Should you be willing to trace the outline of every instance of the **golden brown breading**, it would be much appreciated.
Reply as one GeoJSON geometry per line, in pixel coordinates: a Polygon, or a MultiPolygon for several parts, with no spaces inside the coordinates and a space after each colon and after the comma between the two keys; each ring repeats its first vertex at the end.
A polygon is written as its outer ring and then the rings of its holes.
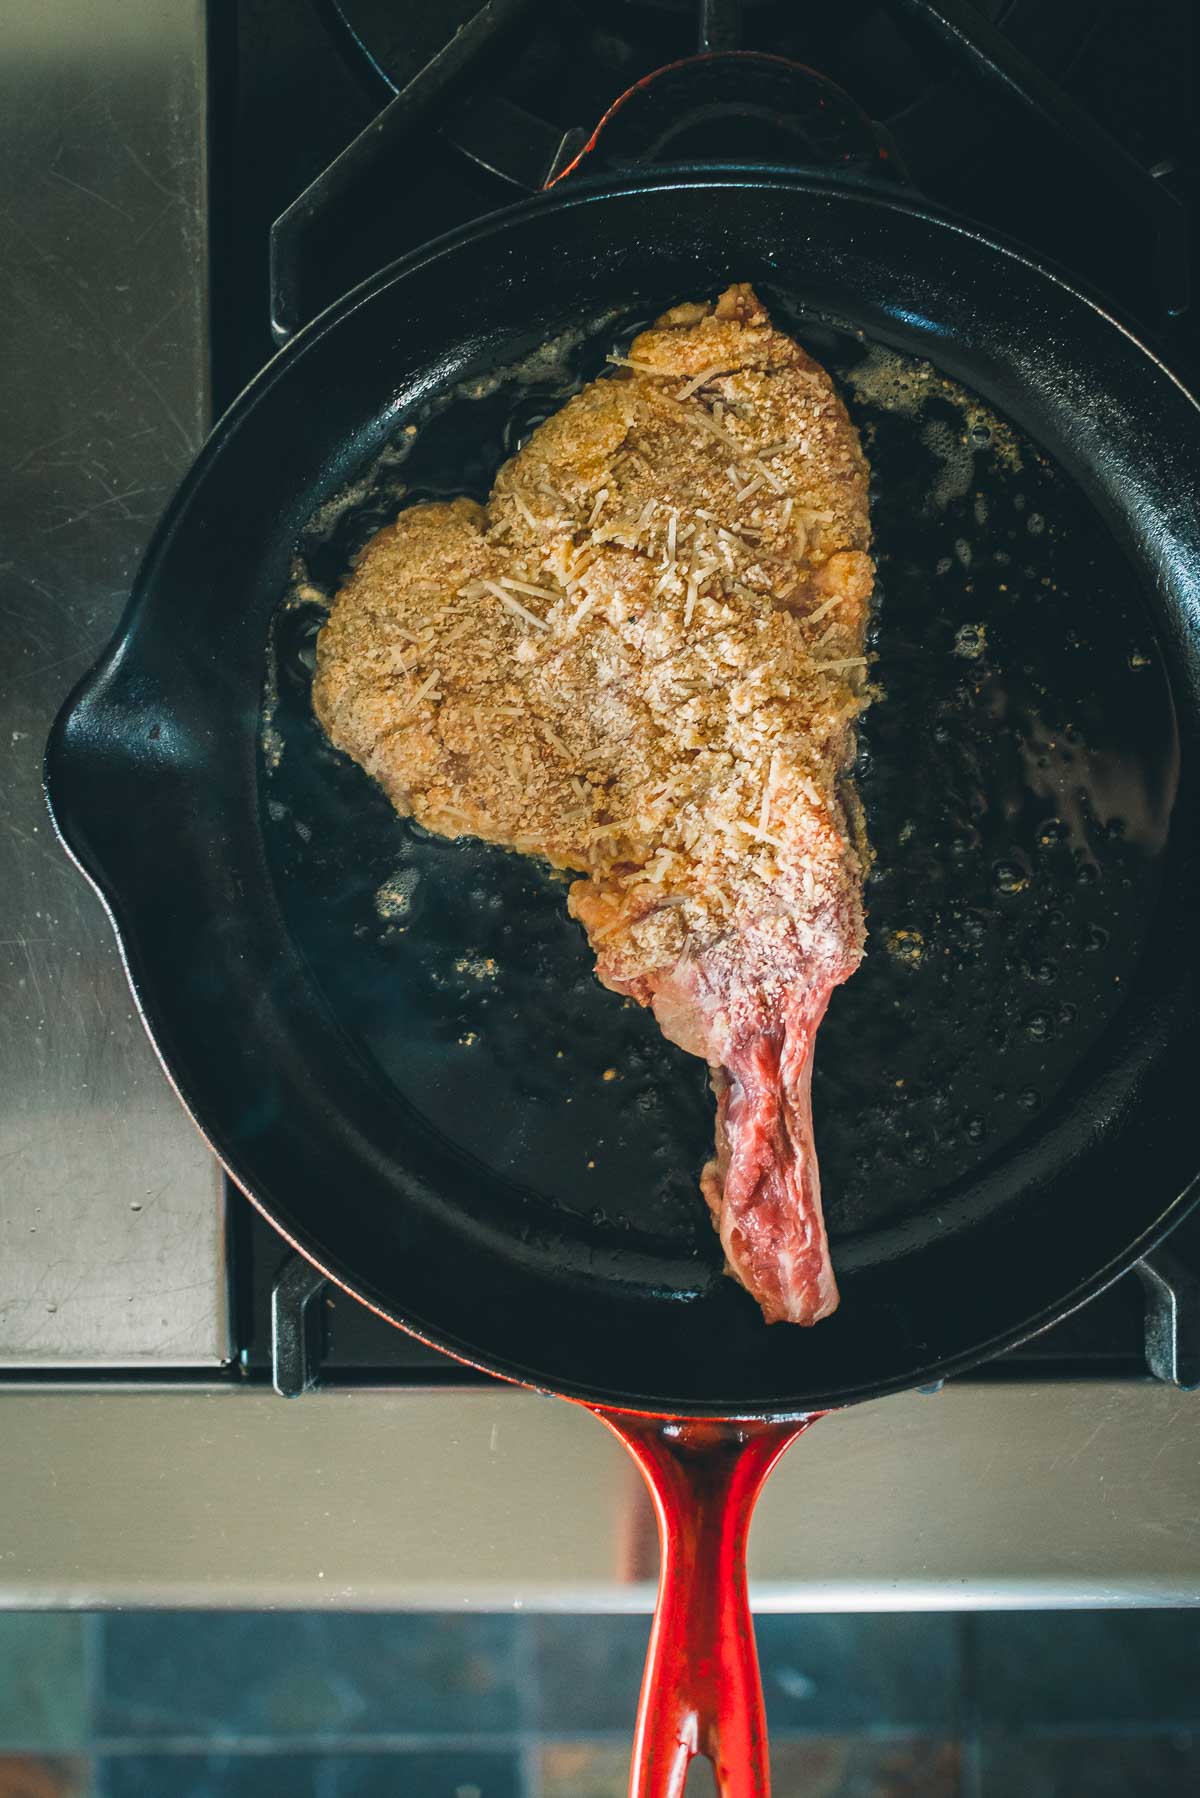
{"type": "MultiPolygon", "coordinates": [[[[380,780],[398,808],[441,835],[478,835],[589,874],[592,888],[573,897],[579,915],[633,918],[669,897],[674,915],[638,932],[652,961],[688,931],[718,929],[749,882],[772,884],[790,847],[785,821],[838,812],[830,748],[864,704],[863,630],[872,583],[865,471],[856,436],[827,375],[791,338],[775,330],[748,287],[729,289],[714,308],[679,306],[633,343],[626,366],[574,396],[499,473],[487,511],[466,500],[411,507],[369,543],[320,637],[313,702],[329,735],[380,780]]],[[[801,832],[814,880],[836,874],[801,832]]]]}

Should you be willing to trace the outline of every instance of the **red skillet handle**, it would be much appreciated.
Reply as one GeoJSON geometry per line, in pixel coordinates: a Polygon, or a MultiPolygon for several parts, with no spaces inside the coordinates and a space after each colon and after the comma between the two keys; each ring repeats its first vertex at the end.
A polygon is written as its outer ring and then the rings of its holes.
{"type": "Polygon", "coordinates": [[[630,1450],[646,1481],[657,1512],[661,1552],[660,1583],[641,1694],[630,1781],[630,1798],[683,1798],[690,1760],[699,1752],[712,1760],[719,1798],[770,1798],[770,1780],[763,1701],[746,1581],[746,1542],[753,1508],[767,1476],[790,1443],[816,1419],[809,1417],[782,1422],[670,1419],[597,1408],[597,1414],[630,1450]]]}

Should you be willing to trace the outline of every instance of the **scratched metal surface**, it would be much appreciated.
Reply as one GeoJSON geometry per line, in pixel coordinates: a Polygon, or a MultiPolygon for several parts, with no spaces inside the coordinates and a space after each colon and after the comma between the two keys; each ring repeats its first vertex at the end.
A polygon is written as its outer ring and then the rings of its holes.
{"type": "Polygon", "coordinates": [[[229,1352],[220,1198],[213,1162],[169,1090],[137,1021],[103,909],[55,843],[39,792],[41,750],[56,707],[111,633],[152,524],[200,440],[206,415],[202,0],[50,0],[46,6],[0,8],[0,615],[0,1364],[214,1364],[229,1352]]]}
{"type": "MultiPolygon", "coordinates": [[[[648,1609],[656,1563],[655,1521],[631,1460],[583,1408],[495,1386],[480,1391],[327,1392],[286,1404],[267,1391],[228,1387],[208,1392],[12,1392],[5,1397],[0,1462],[5,1517],[0,1559],[0,1607],[124,1606],[410,1609],[648,1609]]],[[[789,1452],[767,1486],[751,1536],[749,1562],[756,1608],[796,1611],[1200,1604],[1200,1515],[1195,1396],[1167,1387],[1090,1382],[1038,1386],[948,1387],[934,1398],[908,1393],[825,1418],[789,1452]]]]}

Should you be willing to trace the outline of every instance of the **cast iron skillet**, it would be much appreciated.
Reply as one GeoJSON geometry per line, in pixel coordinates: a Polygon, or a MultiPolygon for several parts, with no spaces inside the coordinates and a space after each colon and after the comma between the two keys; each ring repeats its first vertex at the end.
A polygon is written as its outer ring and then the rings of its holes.
{"type": "Polygon", "coordinates": [[[945,1377],[1058,1319],[1136,1261],[1179,1219],[1195,1172],[1195,770],[1200,697],[1200,411],[1171,375],[1114,319],[1051,272],[914,201],[786,171],[732,170],[580,183],[448,235],[349,294],[278,355],[219,424],[156,534],[114,644],[65,706],[48,746],[47,785],[57,829],[111,911],[146,1025],[182,1099],[232,1175],[283,1234],[339,1283],[399,1325],[490,1371],[607,1408],[688,1418],[800,1416],[945,1377]],[[721,1270],[692,1185],[708,1127],[701,1074],[593,983],[558,888],[510,857],[421,840],[319,736],[307,715],[304,666],[318,614],[303,584],[279,614],[298,550],[318,597],[397,495],[486,488],[505,446],[560,387],[602,370],[605,350],[663,306],[734,280],[749,280],[835,370],[876,345],[924,359],[991,409],[943,399],[917,409],[902,377],[852,386],[875,472],[883,702],[867,726],[863,787],[878,858],[869,964],[836,999],[818,1056],[817,1125],[843,1305],[818,1329],[768,1328],[721,1270]],[[551,339],[563,341],[550,373],[496,378],[551,339]],[[390,918],[373,897],[394,871],[390,918]]]}

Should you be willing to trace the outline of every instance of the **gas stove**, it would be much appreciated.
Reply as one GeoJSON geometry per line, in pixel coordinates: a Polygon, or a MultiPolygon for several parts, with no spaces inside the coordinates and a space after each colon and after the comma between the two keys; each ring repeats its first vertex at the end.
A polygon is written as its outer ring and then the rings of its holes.
{"type": "MultiPolygon", "coordinates": [[[[696,157],[812,164],[905,185],[1026,246],[1105,294],[1179,365],[1200,349],[1189,289],[1187,152],[1190,112],[1179,17],[1160,12],[1149,35],[1141,8],[1051,4],[926,5],[917,0],[821,9],[728,0],[570,0],[558,6],[512,0],[438,7],[335,0],[319,13],[256,2],[230,14],[214,41],[214,193],[227,196],[220,239],[237,277],[218,283],[213,319],[214,390],[229,399],[276,345],[350,287],[430,238],[565,177],[696,157]],[[764,58],[783,59],[801,69],[763,83],[764,58]]],[[[229,1212],[249,1277],[240,1315],[242,1367],[292,1393],[322,1381],[471,1380],[477,1377],[396,1332],[284,1254],[267,1226],[233,1196],[229,1212]]],[[[1045,1335],[981,1369],[975,1379],[1200,1377],[1200,1309],[1186,1326],[1193,1287],[1178,1234],[1174,1248],[1045,1335]]]]}
{"type": "Polygon", "coordinates": [[[216,266],[237,272],[215,286],[212,327],[215,398],[219,409],[256,370],[271,347],[378,267],[464,222],[536,191],[575,167],[592,173],[692,157],[841,167],[848,174],[886,174],[973,221],[1018,241],[1106,296],[1183,361],[1194,349],[1187,323],[1189,159],[1194,129],[1185,4],[1143,9],[1130,0],[1088,6],[1084,0],[864,1],[823,9],[749,0],[450,0],[444,5],[347,0],[290,8],[253,1],[213,12],[211,157],[216,266]],[[792,65],[793,83],[755,84],[723,58],[730,51],[792,65]],[[617,103],[664,67],[678,78],[655,82],[650,106],[617,103]],[[722,59],[707,83],[696,57],[722,59]]]}
{"type": "MultiPolygon", "coordinates": [[[[103,910],[53,842],[40,791],[40,749],[65,693],[110,637],[151,529],[214,418],[290,330],[389,258],[547,181],[582,153],[607,109],[654,68],[733,46],[819,70],[796,106],[733,115],[710,94],[671,125],[672,154],[849,155],[848,179],[876,154],[935,202],[1024,242],[1112,300],[1193,384],[1200,368],[1198,313],[1182,306],[1196,167],[1189,0],[981,0],[975,7],[853,0],[822,8],[744,0],[326,0],[50,0],[0,16],[0,226],[7,449],[0,513],[5,660],[0,676],[0,896],[0,1379],[3,1540],[0,1604],[628,1608],[649,1605],[646,1499],[622,1449],[577,1408],[484,1381],[418,1346],[321,1282],[220,1179],[145,1041],[103,910]],[[1063,94],[1117,141],[1098,153],[1063,94]],[[310,1397],[281,1405],[271,1386],[310,1397]]],[[[931,1397],[911,1393],[829,1417],[777,1473],[750,1544],[755,1605],[792,1610],[1194,1603],[1199,1475],[1193,1433],[1197,1350],[1200,1232],[1185,1222],[1160,1257],[1037,1340],[931,1397]]],[[[630,153],[627,110],[621,135],[602,134],[604,156],[630,153]]]]}
{"type": "MultiPolygon", "coordinates": [[[[211,4],[202,38],[182,28],[162,65],[179,98],[173,129],[101,147],[141,171],[115,188],[144,280],[180,318],[174,380],[183,385],[187,419],[143,510],[122,490],[95,497],[109,530],[126,524],[114,565],[126,578],[169,479],[181,472],[193,422],[211,422],[284,340],[355,284],[428,240],[565,177],[691,157],[840,167],[847,179],[892,181],[1019,243],[1106,298],[1186,377],[1200,376],[1200,312],[1188,303],[1196,164],[1187,0],[1086,2],[1082,0],[858,0],[826,9],[752,0],[287,0],[211,4]],[[182,195],[191,196],[186,228],[164,244],[182,195]],[[667,67],[647,109],[640,83],[667,67]]],[[[103,1195],[120,1209],[120,1229],[97,1233],[70,1292],[52,1271],[91,1195],[82,1165],[50,1200],[35,1169],[19,1183],[11,1236],[17,1282],[55,1297],[0,1305],[0,1374],[26,1380],[223,1381],[296,1393],[323,1387],[463,1387],[483,1378],[412,1341],[321,1280],[230,1187],[216,1229],[211,1170],[200,1152],[176,1152],[157,1196],[144,1135],[137,1151],[124,1136],[103,1169],[103,1195]],[[137,1327],[113,1329],[132,1254],[141,1291],[137,1327]],[[204,1297],[185,1330],[173,1330],[173,1292],[204,1297]],[[175,1223],[150,1215],[167,1193],[175,1223]]],[[[973,1381],[1200,1379],[1200,1228],[1185,1222],[1165,1250],[1054,1329],[977,1371],[973,1381]]],[[[85,113],[52,162],[43,204],[67,216],[89,190],[87,129],[104,138],[100,115],[85,113]]],[[[18,854],[17,877],[33,894],[23,941],[73,876],[38,846],[18,854]]],[[[106,1052],[106,1106],[120,1111],[122,1082],[154,1081],[133,1023],[106,1052]]],[[[116,619],[122,592],[73,601],[93,651],[116,619]]],[[[86,1072],[87,1028],[60,1006],[29,1033],[59,1030],[86,1072]]],[[[13,745],[36,753],[38,719],[13,711],[13,745]]],[[[43,681],[47,720],[63,690],[53,658],[43,681]]],[[[54,582],[55,569],[30,548],[29,583],[54,582]]],[[[103,923],[81,924],[81,953],[98,953],[103,923]]],[[[69,231],[55,250],[64,281],[74,280],[69,231]]],[[[67,633],[61,666],[81,671],[87,659],[67,633]]],[[[156,1088],[151,1124],[168,1127],[156,1088]]],[[[80,1103],[64,1076],[60,1103],[80,1103]]]]}

